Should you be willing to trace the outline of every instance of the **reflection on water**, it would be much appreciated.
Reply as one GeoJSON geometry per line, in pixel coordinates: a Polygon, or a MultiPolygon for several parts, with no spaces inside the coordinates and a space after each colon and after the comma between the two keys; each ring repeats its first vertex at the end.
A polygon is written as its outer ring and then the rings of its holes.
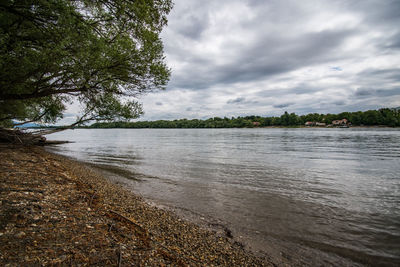
{"type": "Polygon", "coordinates": [[[169,129],[87,129],[62,132],[49,136],[49,139],[76,141],[53,149],[57,152],[95,164],[110,172],[127,178],[125,184],[149,199],[168,206],[172,206],[227,224],[238,238],[258,249],[266,250],[278,257],[285,257],[296,264],[334,264],[339,265],[376,264],[395,265],[400,263],[400,131],[391,129],[169,129]]]}

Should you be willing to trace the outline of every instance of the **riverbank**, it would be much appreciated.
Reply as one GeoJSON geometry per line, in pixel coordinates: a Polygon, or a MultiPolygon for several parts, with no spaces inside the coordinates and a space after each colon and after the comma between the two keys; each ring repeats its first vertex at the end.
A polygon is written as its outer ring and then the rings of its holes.
{"type": "Polygon", "coordinates": [[[144,200],[119,186],[113,184],[93,170],[82,164],[58,155],[51,154],[39,147],[28,147],[0,145],[0,180],[0,266],[49,265],[58,264],[62,265],[133,266],[255,266],[272,266],[267,259],[257,257],[243,249],[242,245],[231,240],[228,234],[223,236],[211,231],[201,228],[178,217],[170,212],[148,205],[144,200]]]}

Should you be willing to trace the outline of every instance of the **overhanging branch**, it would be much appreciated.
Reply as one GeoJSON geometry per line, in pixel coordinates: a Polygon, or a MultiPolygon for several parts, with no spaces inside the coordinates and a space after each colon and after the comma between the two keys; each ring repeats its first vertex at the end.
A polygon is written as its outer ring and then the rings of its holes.
{"type": "Polygon", "coordinates": [[[23,94],[0,94],[0,100],[24,100],[37,98],[44,97],[52,95],[61,94],[66,94],[76,92],[82,92],[83,90],[79,88],[80,89],[70,89],[52,90],[48,90],[40,92],[35,93],[23,94]]]}
{"type": "Polygon", "coordinates": [[[44,116],[50,112],[50,110],[48,109],[40,115],[31,120],[15,124],[14,123],[14,127],[17,126],[23,125],[29,123],[38,121],[44,117],[44,116]]]}
{"type": "Polygon", "coordinates": [[[89,110],[83,115],[75,122],[69,125],[56,128],[48,130],[41,130],[34,132],[34,135],[45,135],[54,133],[74,128],[76,126],[88,121],[97,119],[96,118],[96,116],[86,117],[94,110],[89,110]]]}

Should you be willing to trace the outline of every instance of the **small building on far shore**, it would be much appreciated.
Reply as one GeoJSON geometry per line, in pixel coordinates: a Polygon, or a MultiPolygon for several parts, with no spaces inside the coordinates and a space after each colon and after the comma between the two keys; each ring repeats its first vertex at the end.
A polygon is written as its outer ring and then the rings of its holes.
{"type": "Polygon", "coordinates": [[[308,120],[305,124],[305,126],[312,127],[310,126],[315,126],[315,122],[309,121],[308,120]]]}
{"type": "Polygon", "coordinates": [[[343,119],[341,120],[336,120],[332,121],[332,125],[335,126],[349,125],[347,124],[349,123],[347,119],[343,119]]]}

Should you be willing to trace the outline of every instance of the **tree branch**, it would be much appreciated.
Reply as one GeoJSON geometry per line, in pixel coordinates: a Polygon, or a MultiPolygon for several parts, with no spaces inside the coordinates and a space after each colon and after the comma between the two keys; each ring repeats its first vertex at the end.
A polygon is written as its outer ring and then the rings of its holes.
{"type": "Polygon", "coordinates": [[[74,127],[87,121],[94,120],[96,119],[96,116],[88,117],[90,118],[84,118],[88,115],[94,110],[92,109],[83,114],[76,122],[75,122],[67,126],[61,126],[61,127],[49,130],[42,130],[34,132],[34,135],[45,135],[54,133],[74,128],[74,127]]]}
{"type": "Polygon", "coordinates": [[[0,100],[23,100],[37,98],[44,97],[57,94],[65,94],[73,92],[80,92],[85,91],[80,88],[78,89],[74,88],[76,89],[71,89],[51,90],[47,90],[40,92],[36,93],[22,94],[0,94],[0,100]]]}
{"type": "Polygon", "coordinates": [[[14,127],[17,126],[23,125],[27,123],[35,122],[41,119],[48,113],[49,113],[50,110],[48,109],[40,115],[31,120],[20,123],[14,124],[14,127]]]}

